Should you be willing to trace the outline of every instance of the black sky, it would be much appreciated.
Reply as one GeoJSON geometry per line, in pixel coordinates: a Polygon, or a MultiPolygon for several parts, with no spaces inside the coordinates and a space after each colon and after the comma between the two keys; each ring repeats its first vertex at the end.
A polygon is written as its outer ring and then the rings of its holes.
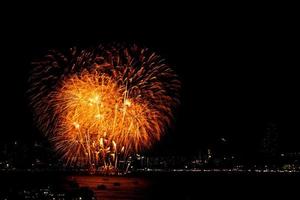
{"type": "Polygon", "coordinates": [[[3,141],[17,139],[27,141],[33,140],[38,134],[32,122],[25,92],[27,88],[26,82],[30,68],[30,61],[43,55],[47,49],[56,48],[65,49],[73,46],[90,47],[102,42],[134,42],[149,47],[164,57],[170,65],[174,66],[182,81],[181,107],[179,107],[173,130],[162,141],[157,148],[163,150],[192,152],[215,143],[221,137],[225,137],[235,151],[253,152],[257,149],[268,123],[276,123],[280,132],[281,149],[286,151],[299,150],[299,88],[299,33],[295,19],[291,16],[252,12],[226,13],[228,12],[183,15],[179,12],[143,14],[143,12],[127,14],[126,12],[114,17],[95,13],[91,16],[82,14],[66,13],[62,15],[46,15],[40,10],[36,12],[31,12],[32,16],[19,16],[16,20],[8,21],[3,25],[1,69],[2,73],[1,84],[2,115],[4,118],[2,135],[3,141]]]}

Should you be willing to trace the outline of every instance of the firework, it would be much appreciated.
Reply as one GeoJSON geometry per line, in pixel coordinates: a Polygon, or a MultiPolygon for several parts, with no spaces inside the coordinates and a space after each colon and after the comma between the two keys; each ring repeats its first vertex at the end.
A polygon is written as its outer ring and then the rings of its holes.
{"type": "Polygon", "coordinates": [[[33,63],[34,67],[29,81],[31,86],[28,91],[37,123],[44,134],[48,137],[62,157],[69,164],[89,166],[116,166],[118,157],[128,155],[151,147],[155,142],[159,140],[171,123],[173,110],[178,103],[178,92],[180,88],[180,83],[174,71],[156,54],[145,48],[140,48],[135,45],[130,47],[124,47],[118,46],[102,46],[92,49],[77,50],[75,47],[64,53],[56,51],[51,51],[43,58],[33,63]]]}

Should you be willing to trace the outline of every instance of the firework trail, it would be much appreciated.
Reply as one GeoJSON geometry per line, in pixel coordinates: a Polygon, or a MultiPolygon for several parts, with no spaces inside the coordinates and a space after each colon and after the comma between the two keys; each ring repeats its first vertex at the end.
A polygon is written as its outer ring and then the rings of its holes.
{"type": "Polygon", "coordinates": [[[121,154],[125,155],[145,149],[151,148],[152,144],[158,141],[171,123],[173,110],[178,103],[178,92],[180,88],[180,83],[174,71],[156,54],[145,48],[140,48],[135,45],[128,47],[116,45],[114,46],[102,46],[92,49],[79,50],[72,48],[65,53],[52,50],[43,58],[33,63],[34,67],[29,81],[30,85],[28,92],[34,112],[34,117],[40,129],[47,135],[54,146],[68,164],[75,164],[85,166],[95,165],[100,166],[110,166],[115,163],[121,154]]]}

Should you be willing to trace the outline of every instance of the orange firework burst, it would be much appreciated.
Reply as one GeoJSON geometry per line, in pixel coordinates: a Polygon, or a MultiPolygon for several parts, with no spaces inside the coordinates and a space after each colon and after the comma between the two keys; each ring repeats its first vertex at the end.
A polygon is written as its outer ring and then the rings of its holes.
{"type": "Polygon", "coordinates": [[[42,60],[34,63],[35,67],[30,80],[31,86],[29,92],[36,115],[36,119],[41,129],[47,134],[57,150],[68,163],[93,166],[117,165],[118,155],[123,155],[149,148],[154,142],[159,140],[171,121],[173,108],[178,102],[178,92],[180,84],[175,73],[158,56],[147,49],[142,49],[135,46],[130,48],[118,47],[99,47],[95,49],[78,51],[71,48],[70,55],[66,55],[52,51],[42,60]]]}

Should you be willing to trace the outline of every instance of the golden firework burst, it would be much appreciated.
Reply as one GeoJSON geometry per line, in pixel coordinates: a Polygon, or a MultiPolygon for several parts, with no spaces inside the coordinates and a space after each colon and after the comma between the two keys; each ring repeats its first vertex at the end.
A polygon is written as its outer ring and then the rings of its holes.
{"type": "Polygon", "coordinates": [[[55,148],[69,164],[92,165],[102,166],[115,165],[120,154],[127,155],[150,147],[155,142],[159,140],[171,121],[173,108],[178,102],[178,92],[180,85],[176,75],[171,69],[160,57],[146,49],[142,49],[135,46],[129,48],[117,47],[99,47],[93,50],[83,50],[79,52],[75,49],[71,49],[69,57],[53,51],[42,60],[34,63],[35,67],[30,79],[31,87],[29,91],[32,106],[36,113],[35,117],[42,131],[46,133],[53,143],[55,148]]]}

